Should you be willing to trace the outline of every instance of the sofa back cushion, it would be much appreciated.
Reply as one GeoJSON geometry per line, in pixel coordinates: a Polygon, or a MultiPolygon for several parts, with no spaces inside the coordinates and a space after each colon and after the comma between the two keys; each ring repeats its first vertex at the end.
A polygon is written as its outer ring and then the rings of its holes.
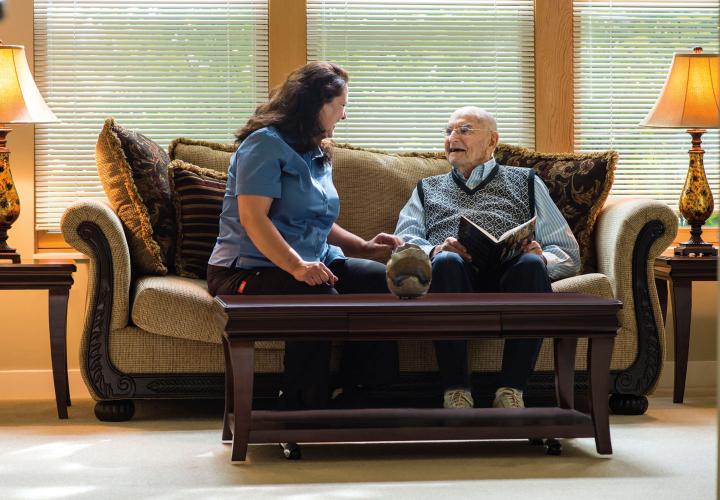
{"type": "Polygon", "coordinates": [[[202,168],[180,160],[173,160],[169,165],[169,175],[173,196],[177,226],[177,245],[175,255],[175,271],[179,276],[205,279],[208,261],[215,244],[219,229],[219,221],[226,184],[227,175],[212,169],[202,168]]]}
{"type": "Polygon", "coordinates": [[[96,160],[99,177],[111,205],[125,227],[133,263],[141,274],[155,274],[164,275],[173,261],[175,230],[175,219],[167,172],[169,157],[160,146],[142,134],[126,129],[115,122],[113,118],[107,118],[96,143],[96,160]]]}
{"type": "Polygon", "coordinates": [[[204,168],[223,173],[227,173],[230,158],[236,147],[230,144],[225,144],[206,141],[201,141],[184,138],[178,138],[171,142],[168,149],[168,153],[171,160],[180,160],[204,168]]]}
{"type": "MultiPolygon", "coordinates": [[[[333,148],[333,179],[340,197],[341,205],[338,224],[363,238],[370,238],[380,232],[393,232],[396,225],[399,212],[406,203],[418,181],[425,177],[449,172],[450,168],[443,152],[417,152],[393,154],[375,150],[359,148],[344,144],[336,144],[333,148]]],[[[565,217],[579,244],[584,272],[591,272],[596,268],[593,238],[594,224],[612,185],[617,156],[615,151],[585,154],[557,154],[537,153],[524,148],[500,143],[494,153],[499,164],[533,168],[548,187],[551,197],[565,217]]],[[[179,159],[225,173],[235,147],[231,145],[177,138],[169,147],[170,159],[179,159]]]]}
{"type": "MultiPolygon", "coordinates": [[[[381,231],[392,232],[395,227],[400,209],[404,206],[417,183],[422,178],[447,172],[451,169],[443,152],[411,153],[392,154],[337,144],[333,151],[333,178],[340,197],[341,205],[338,223],[348,230],[368,239],[381,231]]],[[[524,148],[500,143],[494,153],[499,164],[532,168],[548,187],[551,197],[562,213],[579,243],[583,272],[591,272],[596,268],[593,238],[593,228],[598,215],[606,200],[613,181],[617,154],[613,151],[585,154],[553,154],[537,153],[524,148]]]]}
{"type": "Polygon", "coordinates": [[[423,178],[448,172],[451,167],[442,155],[426,154],[393,154],[358,148],[343,144],[337,144],[333,149],[333,180],[340,197],[340,214],[338,220],[339,225],[367,240],[380,232],[392,233],[395,228],[399,213],[408,200],[417,183],[423,178]]]}

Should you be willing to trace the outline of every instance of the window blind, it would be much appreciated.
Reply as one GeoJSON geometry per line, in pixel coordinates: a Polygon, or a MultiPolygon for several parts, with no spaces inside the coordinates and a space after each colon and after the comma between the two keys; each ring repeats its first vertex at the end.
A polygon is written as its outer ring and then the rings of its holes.
{"type": "Polygon", "coordinates": [[[143,133],[165,148],[173,138],[182,137],[232,143],[234,130],[245,122],[257,104],[266,99],[268,70],[267,0],[152,0],[148,1],[86,0],[34,0],[34,53],[36,82],[47,103],[62,122],[58,124],[36,126],[35,140],[36,188],[36,228],[51,231],[59,230],[59,220],[66,206],[79,197],[105,197],[96,172],[94,155],[96,139],[106,117],[113,116],[121,126],[143,133]]]}
{"type": "MultiPolygon", "coordinates": [[[[599,1],[574,0],[575,68],[575,147],[577,151],[618,150],[619,158],[612,194],[654,198],[667,203],[677,211],[677,204],[687,171],[691,136],[681,129],[640,128],[639,123],[651,109],[662,89],[674,52],[690,52],[694,46],[702,46],[705,53],[718,52],[718,9],[716,0],[599,1]]],[[[706,172],[717,199],[718,173],[718,132],[709,129],[703,136],[704,161],[706,172]]]]}
{"type": "Polygon", "coordinates": [[[337,126],[335,134],[336,141],[393,151],[442,149],[444,139],[441,132],[451,112],[464,105],[476,105],[486,109],[496,116],[502,141],[534,147],[534,29],[532,0],[457,0],[450,6],[433,0],[307,0],[307,31],[308,61],[327,60],[342,65],[350,73],[348,119],[337,126]]]}

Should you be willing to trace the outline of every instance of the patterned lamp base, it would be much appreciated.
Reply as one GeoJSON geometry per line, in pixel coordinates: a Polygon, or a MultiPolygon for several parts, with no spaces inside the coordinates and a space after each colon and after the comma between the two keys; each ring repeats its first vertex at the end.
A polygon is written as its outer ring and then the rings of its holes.
{"type": "Polygon", "coordinates": [[[20,263],[20,257],[15,250],[7,245],[7,231],[19,216],[20,210],[20,203],[10,170],[9,159],[10,152],[6,145],[6,136],[12,130],[8,128],[0,127],[0,261],[6,260],[10,260],[14,263],[20,263]]]}
{"type": "Polygon", "coordinates": [[[686,131],[692,136],[692,147],[689,151],[690,161],[687,175],[679,202],[680,213],[691,224],[691,239],[674,248],[674,254],[686,256],[692,254],[699,255],[718,255],[718,249],[703,240],[701,236],[703,224],[713,212],[714,202],[708,181],[704,170],[703,159],[704,151],[701,147],[701,137],[705,130],[701,129],[690,129],[686,131]]]}

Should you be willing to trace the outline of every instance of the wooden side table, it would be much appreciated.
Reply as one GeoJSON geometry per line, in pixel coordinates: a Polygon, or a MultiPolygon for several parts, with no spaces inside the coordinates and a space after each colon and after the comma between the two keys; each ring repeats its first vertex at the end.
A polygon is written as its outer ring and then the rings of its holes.
{"type": "Polygon", "coordinates": [[[668,290],[665,281],[669,287],[674,316],[675,364],[673,403],[682,403],[684,396],[689,349],[692,302],[692,281],[716,281],[717,275],[718,256],[711,256],[693,257],[673,255],[671,250],[657,257],[654,264],[656,285],[664,322],[666,323],[668,290]]]}
{"type": "MultiPolygon", "coordinates": [[[[68,385],[66,334],[67,324],[67,308],[70,288],[73,283],[72,273],[76,271],[76,266],[70,261],[29,261],[32,263],[0,263],[0,290],[48,290],[49,310],[49,324],[52,370],[58,417],[62,419],[68,418],[67,407],[71,404],[68,385]]],[[[27,315],[33,311],[21,311],[27,315]]]]}

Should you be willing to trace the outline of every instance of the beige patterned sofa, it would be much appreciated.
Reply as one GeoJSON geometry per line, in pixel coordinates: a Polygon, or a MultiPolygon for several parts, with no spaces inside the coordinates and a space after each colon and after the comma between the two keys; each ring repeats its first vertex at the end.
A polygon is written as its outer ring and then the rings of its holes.
{"type": "MultiPolygon", "coordinates": [[[[127,420],[134,414],[133,400],[159,398],[223,398],[223,357],[220,341],[223,323],[203,280],[169,274],[163,276],[138,274],[122,221],[105,201],[77,201],[63,214],[62,231],[67,242],[90,258],[87,310],[80,354],[83,378],[97,402],[95,412],[100,420],[127,420]]],[[[651,200],[606,198],[613,173],[614,155],[602,176],[582,186],[583,175],[592,176],[592,156],[542,155],[504,145],[498,151],[499,162],[533,167],[551,181],[551,194],[564,190],[578,201],[596,205],[587,213],[575,213],[573,206],[563,208],[567,217],[573,218],[578,239],[584,241],[582,275],[553,283],[555,292],[579,292],[617,298],[622,301],[621,328],[613,351],[610,406],[615,413],[638,414],[647,410],[647,396],[655,387],[662,367],[664,352],[664,330],[652,272],[653,260],[672,242],[677,230],[677,218],[666,205],[651,200]],[[552,177],[558,168],[571,174],[552,177]]],[[[423,154],[400,156],[348,147],[335,147],[333,176],[341,198],[340,225],[366,238],[380,231],[393,231],[399,210],[420,178],[447,171],[449,167],[441,155],[423,154]]],[[[386,397],[412,399],[414,404],[436,404],[440,389],[436,380],[434,355],[430,344],[418,342],[401,343],[401,376],[397,385],[376,396],[378,401],[386,397]]],[[[256,406],[268,406],[274,400],[282,367],[282,343],[259,343],[256,358],[256,406]]],[[[493,379],[501,364],[502,341],[492,341],[471,345],[475,400],[482,404],[494,390],[493,379]]],[[[169,157],[217,171],[226,171],[232,147],[182,139],[172,143],[169,157]]],[[[526,394],[530,404],[545,404],[554,398],[551,349],[545,344],[526,394]]],[[[585,345],[579,345],[576,363],[576,388],[586,389],[585,345]]]]}

